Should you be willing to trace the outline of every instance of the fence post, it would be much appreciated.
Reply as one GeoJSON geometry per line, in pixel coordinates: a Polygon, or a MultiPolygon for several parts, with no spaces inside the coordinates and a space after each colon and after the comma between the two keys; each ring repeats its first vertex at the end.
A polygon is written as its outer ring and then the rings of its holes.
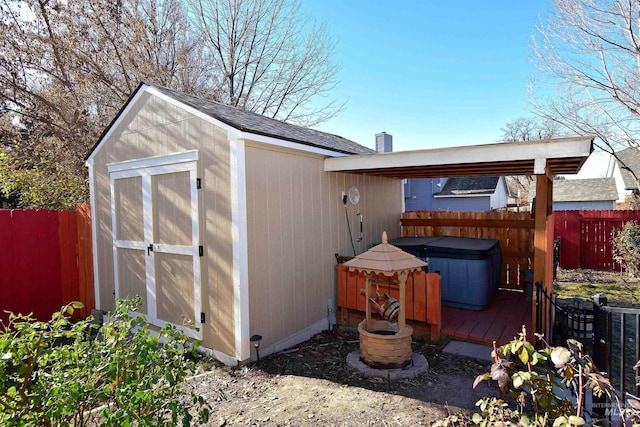
{"type": "Polygon", "coordinates": [[[537,349],[542,348],[542,342],[538,336],[542,332],[540,327],[541,319],[540,320],[541,312],[542,299],[541,290],[541,282],[534,282],[535,295],[535,299],[536,303],[535,306],[535,323],[534,328],[535,344],[537,349]]]}
{"type": "Polygon", "coordinates": [[[603,294],[596,294],[592,296],[594,312],[593,339],[593,360],[597,367],[608,369],[606,361],[606,316],[600,308],[607,305],[607,297],[603,294]]]}
{"type": "MultiPolygon", "coordinates": [[[[549,311],[552,306],[549,296],[543,286],[542,282],[538,281],[534,284],[536,292],[536,302],[535,333],[542,334],[547,342],[551,342],[551,328],[549,327],[550,319],[549,315],[550,311],[549,311]]],[[[544,348],[544,341],[540,340],[536,334],[536,348],[544,348]]]]}
{"type": "MultiPolygon", "coordinates": [[[[610,378],[609,367],[607,361],[607,318],[606,313],[600,308],[607,305],[607,297],[603,294],[596,294],[592,296],[593,306],[593,314],[592,359],[596,367],[601,370],[604,375],[610,378]]],[[[593,414],[600,418],[603,419],[607,416],[607,399],[604,394],[599,397],[593,394],[593,414]]]]}

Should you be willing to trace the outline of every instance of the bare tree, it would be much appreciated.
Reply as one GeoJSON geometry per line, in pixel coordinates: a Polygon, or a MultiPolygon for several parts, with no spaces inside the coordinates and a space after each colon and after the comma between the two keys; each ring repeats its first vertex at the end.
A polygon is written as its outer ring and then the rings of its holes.
{"type": "MultiPolygon", "coordinates": [[[[3,121],[4,146],[11,145],[11,150],[5,152],[3,186],[7,187],[12,173],[22,176],[29,170],[35,180],[38,176],[64,185],[71,182],[80,190],[83,184],[74,181],[85,178],[84,157],[99,135],[141,80],[148,80],[193,93],[206,92],[206,76],[202,62],[203,42],[189,31],[189,22],[179,0],[126,0],[114,2],[107,0],[72,2],[60,0],[1,0],[0,5],[0,30],[3,54],[0,58],[0,100],[13,118],[3,121]]],[[[86,193],[86,189],[75,194],[81,199],[86,193]]]]}
{"type": "MultiPolygon", "coordinates": [[[[302,16],[296,2],[287,0],[204,0],[191,3],[186,0],[0,0],[0,103],[3,107],[0,123],[0,189],[26,190],[34,180],[42,179],[64,186],[72,182],[79,200],[87,196],[84,156],[140,81],[146,81],[229,104],[280,119],[311,125],[331,117],[342,107],[331,102],[316,104],[315,100],[328,94],[335,87],[338,67],[331,61],[334,45],[324,28],[302,16]]],[[[40,206],[46,195],[39,194],[29,206],[40,206]]],[[[61,203],[73,203],[74,197],[63,197],[61,203]]],[[[55,200],[50,200],[46,207],[56,207],[55,200]]]]}
{"type": "Polygon", "coordinates": [[[221,102],[282,120],[311,126],[327,120],[342,109],[342,105],[331,102],[324,104],[314,104],[313,100],[327,96],[336,87],[339,68],[332,60],[335,46],[324,25],[320,25],[301,14],[300,8],[295,0],[193,0],[191,4],[195,12],[194,21],[206,38],[207,54],[213,68],[217,70],[216,91],[221,102]]]}
{"type": "Polygon", "coordinates": [[[556,121],[575,134],[592,134],[597,136],[596,143],[597,147],[617,158],[616,152],[624,147],[640,147],[640,20],[640,3],[636,0],[554,0],[547,21],[540,24],[533,41],[535,63],[544,74],[544,78],[535,82],[533,103],[539,113],[550,120],[556,121]]]}
{"type": "MultiPolygon", "coordinates": [[[[521,117],[509,122],[501,129],[502,133],[501,142],[517,142],[535,140],[542,140],[560,136],[561,134],[561,127],[559,123],[545,118],[529,117],[521,117]]],[[[527,200],[529,191],[534,178],[530,175],[522,175],[520,176],[510,176],[506,177],[510,190],[518,193],[520,199],[518,203],[523,205],[528,204],[527,200]]]]}
{"type": "Polygon", "coordinates": [[[542,140],[560,136],[560,125],[556,122],[549,120],[530,117],[521,117],[507,123],[501,130],[502,134],[501,141],[506,142],[514,142],[536,140],[542,140]]]}

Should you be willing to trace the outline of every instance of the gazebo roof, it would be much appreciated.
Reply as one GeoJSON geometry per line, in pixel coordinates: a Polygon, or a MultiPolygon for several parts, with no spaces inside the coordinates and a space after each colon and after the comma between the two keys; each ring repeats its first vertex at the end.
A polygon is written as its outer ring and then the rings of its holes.
{"type": "Polygon", "coordinates": [[[386,231],[382,233],[382,243],[344,263],[350,269],[364,271],[368,273],[382,273],[387,276],[391,276],[397,272],[407,271],[406,272],[418,270],[427,265],[427,263],[406,252],[395,246],[388,243],[386,231]]]}

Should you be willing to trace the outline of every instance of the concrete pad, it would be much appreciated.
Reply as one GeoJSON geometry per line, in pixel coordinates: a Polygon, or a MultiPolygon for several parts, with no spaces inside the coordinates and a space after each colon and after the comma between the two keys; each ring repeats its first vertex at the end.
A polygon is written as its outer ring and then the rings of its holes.
{"type": "Polygon", "coordinates": [[[478,344],[458,341],[451,341],[446,345],[442,351],[442,353],[466,357],[488,362],[491,362],[491,353],[494,349],[492,347],[478,344]]]}
{"type": "Polygon", "coordinates": [[[360,359],[360,351],[356,350],[348,354],[346,359],[349,366],[354,369],[370,377],[376,377],[386,379],[391,381],[415,378],[419,373],[428,372],[428,363],[426,359],[423,355],[416,353],[412,353],[412,364],[402,369],[375,369],[370,367],[360,359]]]}

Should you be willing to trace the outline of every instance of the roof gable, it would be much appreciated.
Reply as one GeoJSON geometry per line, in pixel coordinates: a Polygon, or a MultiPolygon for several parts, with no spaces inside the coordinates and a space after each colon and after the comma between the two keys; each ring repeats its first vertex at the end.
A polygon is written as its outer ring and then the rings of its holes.
{"type": "Polygon", "coordinates": [[[347,154],[374,154],[375,150],[370,149],[340,136],[319,131],[270,118],[251,111],[244,110],[206,99],[197,97],[155,85],[148,85],[177,101],[196,109],[201,112],[241,131],[253,133],[260,135],[273,137],[303,144],[331,150],[347,154]]]}
{"type": "Polygon", "coordinates": [[[121,116],[126,113],[130,104],[143,92],[148,92],[153,95],[160,94],[179,104],[192,108],[205,116],[245,133],[263,136],[304,145],[343,154],[358,154],[362,155],[375,154],[376,151],[337,135],[331,134],[266,117],[251,111],[247,111],[206,99],[190,95],[152,84],[140,83],[103,133],[89,153],[88,159],[109,133],[121,116]]]}
{"type": "Polygon", "coordinates": [[[495,176],[493,177],[457,177],[449,178],[445,184],[441,192],[435,196],[469,196],[490,195],[495,192],[500,177],[495,176]]]}
{"type": "Polygon", "coordinates": [[[634,171],[636,175],[640,177],[640,149],[635,147],[631,147],[615,153],[618,159],[618,164],[620,168],[625,188],[625,189],[630,190],[638,189],[638,185],[632,174],[626,167],[634,171]]]}

